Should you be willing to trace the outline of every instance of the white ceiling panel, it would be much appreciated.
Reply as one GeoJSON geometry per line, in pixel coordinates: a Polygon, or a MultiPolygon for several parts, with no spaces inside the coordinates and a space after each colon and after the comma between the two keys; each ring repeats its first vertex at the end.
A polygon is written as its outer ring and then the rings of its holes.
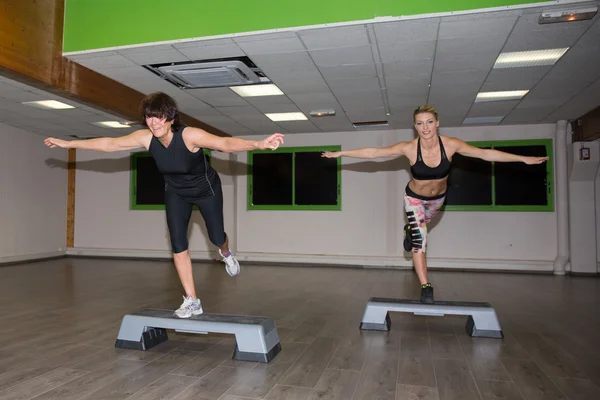
{"type": "Polygon", "coordinates": [[[382,43],[378,46],[381,62],[385,63],[402,62],[405,60],[415,60],[432,59],[435,53],[436,43],[435,41],[420,41],[418,42],[406,42],[382,43]]]}
{"type": "Polygon", "coordinates": [[[510,114],[505,117],[501,123],[502,125],[517,124],[527,124],[536,123],[540,122],[543,118],[547,116],[553,112],[553,108],[543,107],[537,108],[516,108],[512,110],[510,114]]]}
{"type": "Polygon", "coordinates": [[[503,91],[517,89],[531,89],[551,70],[552,66],[541,66],[537,67],[515,68],[498,69],[494,69],[490,71],[480,91],[503,91]]]}
{"type": "Polygon", "coordinates": [[[495,58],[499,54],[506,40],[507,35],[503,34],[496,34],[492,35],[485,35],[471,36],[459,38],[444,39],[437,41],[436,57],[464,55],[465,56],[470,56],[491,55],[495,58]]]}
{"type": "Polygon", "coordinates": [[[320,130],[310,121],[289,121],[287,122],[277,122],[277,124],[283,128],[289,133],[307,133],[314,132],[320,130]]]}
{"type": "Polygon", "coordinates": [[[505,116],[511,111],[520,103],[517,99],[513,101],[485,102],[483,103],[474,103],[468,113],[468,117],[476,117],[499,116],[505,116]]]}
{"type": "Polygon", "coordinates": [[[437,71],[433,73],[431,84],[436,88],[441,88],[449,91],[458,89],[462,91],[479,91],[489,71],[487,70],[466,70],[462,71],[457,71],[443,72],[437,71]]]}
{"type": "Polygon", "coordinates": [[[290,31],[281,31],[283,32],[265,33],[255,34],[250,32],[246,35],[241,35],[235,36],[232,40],[238,43],[248,42],[252,41],[273,40],[289,38],[296,38],[297,36],[296,32],[290,31]]]}
{"type": "Polygon", "coordinates": [[[363,108],[357,109],[345,109],[346,113],[351,121],[356,122],[376,121],[380,121],[387,120],[388,117],[383,107],[378,108],[373,108],[367,109],[363,108]]]}
{"type": "Polygon", "coordinates": [[[430,87],[429,87],[431,79],[429,75],[415,75],[411,77],[400,75],[387,78],[385,80],[388,96],[401,97],[425,96],[428,94],[430,87]]]}
{"type": "Polygon", "coordinates": [[[546,49],[571,47],[579,38],[583,32],[579,29],[562,29],[558,28],[555,30],[522,31],[513,33],[503,49],[503,52],[511,52],[546,49]]]}
{"type": "Polygon", "coordinates": [[[440,20],[439,18],[428,18],[423,20],[419,20],[397,21],[373,24],[378,43],[385,43],[432,41],[436,40],[438,27],[440,20]]]}
{"type": "Polygon", "coordinates": [[[189,58],[171,46],[170,48],[160,50],[152,50],[140,52],[133,52],[125,53],[126,50],[120,51],[121,54],[138,65],[144,65],[160,63],[180,62],[185,61],[189,61],[189,58]]]}
{"type": "Polygon", "coordinates": [[[216,107],[216,109],[226,116],[263,116],[264,114],[252,106],[234,106],[232,107],[216,107]]]}
{"type": "Polygon", "coordinates": [[[315,65],[307,51],[300,51],[298,52],[289,52],[278,54],[268,54],[254,55],[250,56],[251,61],[268,75],[272,71],[284,71],[307,70],[316,69],[315,65]]]}
{"type": "Polygon", "coordinates": [[[372,78],[377,76],[377,72],[375,64],[370,63],[368,64],[364,64],[340,66],[323,66],[317,67],[326,81],[330,81],[342,79],[355,79],[372,78]]]}
{"type": "Polygon", "coordinates": [[[331,49],[310,51],[310,54],[314,62],[317,66],[338,66],[374,63],[371,46],[359,46],[355,47],[347,47],[331,49]]]}
{"type": "Polygon", "coordinates": [[[389,77],[399,76],[410,77],[414,75],[427,74],[431,73],[433,66],[433,57],[428,59],[410,60],[405,59],[394,62],[386,63],[381,64],[384,72],[384,76],[389,77]]]}
{"type": "Polygon", "coordinates": [[[438,36],[440,39],[459,38],[464,37],[497,34],[508,35],[513,28],[517,19],[516,16],[493,18],[490,13],[490,18],[485,18],[486,14],[481,18],[473,18],[460,21],[453,21],[447,18],[443,18],[440,24],[438,36]]]}
{"type": "Polygon", "coordinates": [[[457,55],[436,56],[433,69],[436,71],[445,72],[471,70],[483,70],[485,69],[490,70],[494,64],[498,55],[488,54],[486,55],[477,55],[473,56],[457,55]]]}
{"type": "Polygon", "coordinates": [[[345,26],[304,30],[297,33],[307,49],[312,50],[346,47],[366,46],[370,45],[368,34],[364,25],[355,25],[351,26],[345,26]]]}
{"type": "Polygon", "coordinates": [[[136,66],[137,64],[120,54],[114,55],[108,55],[82,59],[76,62],[88,68],[93,70],[97,70],[115,68],[120,68],[136,66]]]}
{"type": "Polygon", "coordinates": [[[245,55],[244,51],[235,43],[213,44],[209,45],[203,42],[196,42],[194,46],[178,47],[178,51],[184,56],[191,60],[195,61],[231,57],[237,57],[245,55]]]}
{"type": "Polygon", "coordinates": [[[237,94],[227,87],[223,87],[219,88],[188,89],[187,92],[191,95],[214,107],[229,106],[247,106],[250,104],[237,94]]]}
{"type": "Polygon", "coordinates": [[[586,88],[570,99],[565,103],[556,108],[554,112],[550,114],[545,122],[550,122],[562,119],[573,119],[572,115],[582,115],[600,106],[600,78],[586,88]]]}
{"type": "Polygon", "coordinates": [[[289,37],[287,38],[273,39],[269,40],[245,41],[240,42],[236,40],[237,45],[248,55],[269,54],[275,54],[287,52],[294,52],[306,50],[301,41],[296,37],[289,37]]]}
{"type": "Polygon", "coordinates": [[[261,112],[264,113],[269,113],[290,112],[299,112],[300,110],[296,105],[290,102],[286,103],[287,102],[262,102],[260,103],[253,103],[253,106],[261,112]]]}

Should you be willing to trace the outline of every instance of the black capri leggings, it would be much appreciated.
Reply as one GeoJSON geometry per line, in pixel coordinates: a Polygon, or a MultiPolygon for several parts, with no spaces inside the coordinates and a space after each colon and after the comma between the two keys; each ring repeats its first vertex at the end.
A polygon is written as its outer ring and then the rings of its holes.
{"type": "Polygon", "coordinates": [[[188,249],[188,236],[187,232],[192,210],[194,204],[198,206],[200,212],[205,222],[208,233],[209,239],[215,246],[220,246],[226,241],[226,234],[224,230],[223,205],[223,198],[221,185],[217,185],[214,191],[214,195],[198,199],[192,202],[185,200],[175,193],[169,191],[165,191],[165,201],[167,221],[173,253],[177,254],[188,249]]]}

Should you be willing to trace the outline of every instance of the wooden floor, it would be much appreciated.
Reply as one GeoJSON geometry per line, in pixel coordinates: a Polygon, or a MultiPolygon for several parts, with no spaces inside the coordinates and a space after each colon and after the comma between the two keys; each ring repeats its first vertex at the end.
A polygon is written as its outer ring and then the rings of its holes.
{"type": "Polygon", "coordinates": [[[338,399],[342,400],[477,399],[551,399],[600,400],[600,278],[432,271],[431,278],[438,300],[488,301],[495,307],[506,339],[474,339],[465,334],[465,317],[428,317],[393,315],[391,332],[361,332],[358,327],[368,297],[418,298],[418,285],[413,271],[302,267],[243,266],[241,276],[229,278],[221,264],[195,264],[194,271],[205,312],[259,315],[275,318],[283,351],[269,364],[232,361],[234,342],[230,336],[169,334],[168,341],[146,352],[113,348],[122,316],[140,307],[176,308],[181,302],[181,290],[171,262],[67,258],[0,268],[0,399],[196,399],[207,400],[276,399],[295,400],[338,399]]]}

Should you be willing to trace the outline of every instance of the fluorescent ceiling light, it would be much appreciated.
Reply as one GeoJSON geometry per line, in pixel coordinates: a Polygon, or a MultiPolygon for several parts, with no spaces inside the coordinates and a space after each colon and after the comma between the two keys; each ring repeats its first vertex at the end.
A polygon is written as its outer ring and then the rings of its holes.
{"type": "Polygon", "coordinates": [[[229,88],[239,95],[243,97],[271,96],[276,95],[282,95],[284,94],[276,85],[272,84],[257,84],[253,85],[237,86],[232,86],[229,88]]]}
{"type": "Polygon", "coordinates": [[[505,68],[540,66],[554,65],[566,52],[570,48],[566,48],[550,49],[544,50],[526,51],[501,53],[497,59],[493,67],[494,69],[505,68]]]}
{"type": "Polygon", "coordinates": [[[37,101],[23,102],[22,104],[33,106],[38,108],[47,109],[67,109],[76,108],[72,106],[55,100],[46,100],[44,101],[37,101]]]}
{"type": "Polygon", "coordinates": [[[482,92],[478,93],[475,102],[487,102],[491,101],[512,100],[516,100],[520,99],[530,91],[528,90],[514,90],[512,91],[506,91],[486,92],[482,92]]]}
{"type": "Polygon", "coordinates": [[[463,124],[497,124],[501,122],[504,117],[505,116],[492,116],[488,117],[469,117],[464,119],[463,124]]]}
{"type": "Polygon", "coordinates": [[[108,128],[130,128],[130,126],[125,124],[121,124],[120,122],[116,121],[103,121],[101,122],[92,122],[92,124],[98,126],[108,128]]]}
{"type": "Polygon", "coordinates": [[[275,122],[282,121],[292,121],[307,120],[307,117],[301,112],[289,112],[285,113],[269,113],[265,114],[268,118],[275,122]]]}

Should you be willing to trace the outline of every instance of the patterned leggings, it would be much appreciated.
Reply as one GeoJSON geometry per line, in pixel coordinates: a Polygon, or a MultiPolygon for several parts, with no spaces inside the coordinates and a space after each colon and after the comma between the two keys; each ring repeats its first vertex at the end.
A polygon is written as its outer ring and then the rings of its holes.
{"type": "Polygon", "coordinates": [[[427,225],[431,220],[440,210],[445,200],[445,193],[434,197],[427,197],[421,196],[415,193],[407,186],[404,196],[404,205],[410,229],[410,233],[412,240],[412,249],[413,253],[425,253],[427,241],[427,225]]]}

